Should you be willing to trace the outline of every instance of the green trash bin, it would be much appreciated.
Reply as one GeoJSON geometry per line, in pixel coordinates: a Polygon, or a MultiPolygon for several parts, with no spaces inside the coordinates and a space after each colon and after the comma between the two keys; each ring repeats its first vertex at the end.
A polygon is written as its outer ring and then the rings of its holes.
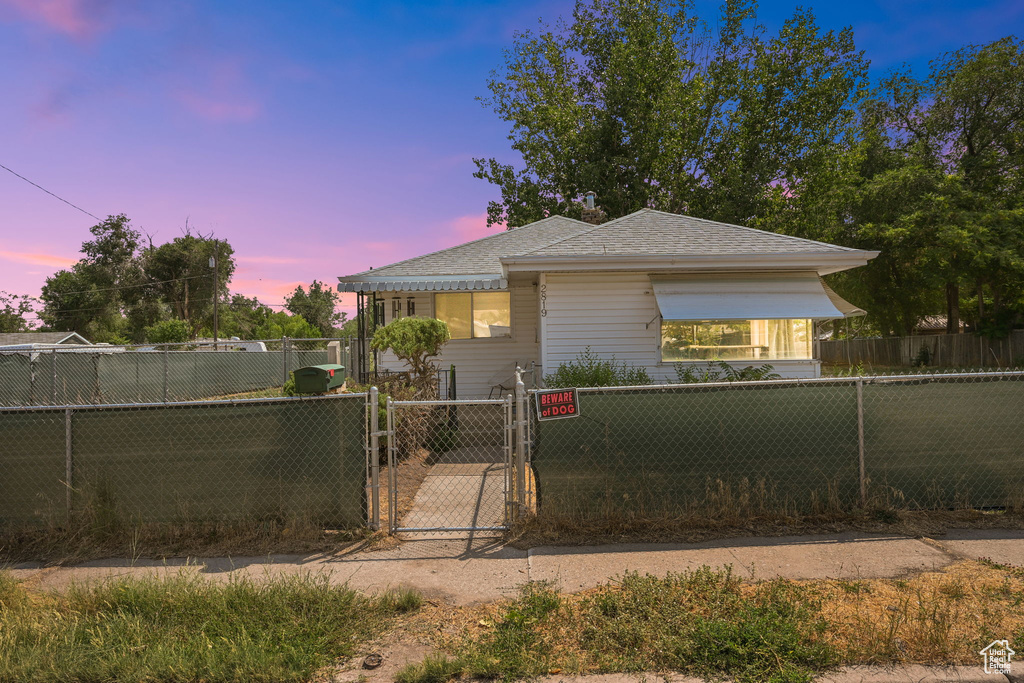
{"type": "Polygon", "coordinates": [[[344,366],[335,364],[322,364],[324,365],[309,366],[297,369],[294,373],[296,393],[305,394],[313,394],[324,393],[342,386],[345,381],[344,366]]]}

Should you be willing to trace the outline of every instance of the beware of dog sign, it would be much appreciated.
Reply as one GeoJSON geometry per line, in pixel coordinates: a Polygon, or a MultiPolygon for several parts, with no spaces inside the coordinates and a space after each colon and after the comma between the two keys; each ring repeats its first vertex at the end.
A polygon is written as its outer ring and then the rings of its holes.
{"type": "Polygon", "coordinates": [[[578,393],[575,388],[567,389],[544,390],[536,392],[536,401],[539,420],[561,419],[579,416],[579,408],[578,393]]]}

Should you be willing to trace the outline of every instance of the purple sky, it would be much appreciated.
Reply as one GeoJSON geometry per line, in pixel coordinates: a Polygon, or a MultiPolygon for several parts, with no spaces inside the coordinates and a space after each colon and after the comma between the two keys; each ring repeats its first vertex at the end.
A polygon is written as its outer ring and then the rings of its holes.
{"type": "MultiPolygon", "coordinates": [[[[0,163],[97,216],[125,212],[137,227],[162,242],[179,235],[185,224],[231,241],[239,264],[231,289],[277,305],[297,285],[359,271],[486,235],[485,204],[498,193],[489,185],[471,177],[473,155],[511,159],[503,123],[476,102],[514,32],[570,12],[571,1],[373,2],[310,0],[288,3],[261,1],[0,0],[0,163]]],[[[905,60],[920,69],[942,51],[1024,32],[1024,0],[961,2],[834,2],[810,1],[824,29],[853,25],[857,42],[872,61],[874,77],[905,60]]],[[[0,290],[36,296],[46,276],[74,262],[94,220],[0,169],[0,290]]],[[[794,10],[795,0],[761,4],[761,20],[775,28],[794,10]]],[[[713,19],[717,1],[697,3],[703,17],[713,19]]]]}

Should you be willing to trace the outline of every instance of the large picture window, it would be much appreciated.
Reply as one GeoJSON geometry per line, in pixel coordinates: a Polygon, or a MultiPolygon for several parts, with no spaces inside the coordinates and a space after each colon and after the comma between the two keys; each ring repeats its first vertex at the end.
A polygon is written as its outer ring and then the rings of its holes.
{"type": "Polygon", "coordinates": [[[511,319],[510,296],[508,292],[461,292],[457,293],[435,293],[434,307],[435,317],[447,323],[453,339],[511,337],[511,319]]]}
{"type": "Polygon", "coordinates": [[[790,359],[812,359],[812,322],[808,319],[776,319],[772,320],[662,320],[662,361],[667,362],[720,359],[725,360],[745,360],[764,361],[790,359]]]}

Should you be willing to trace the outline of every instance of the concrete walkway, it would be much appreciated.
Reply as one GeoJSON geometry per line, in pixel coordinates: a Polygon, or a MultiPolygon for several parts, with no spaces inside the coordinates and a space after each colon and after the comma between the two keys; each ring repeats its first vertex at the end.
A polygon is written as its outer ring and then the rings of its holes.
{"type": "Polygon", "coordinates": [[[1024,566],[1024,531],[967,530],[951,532],[937,539],[918,539],[889,535],[857,533],[775,538],[739,538],[692,544],[646,544],[581,547],[548,546],[522,550],[504,546],[494,539],[426,540],[408,541],[390,550],[368,551],[357,548],[325,555],[174,559],[163,561],[99,560],[72,567],[14,566],[11,573],[39,588],[61,589],[74,582],[87,582],[126,576],[196,573],[219,581],[236,574],[258,577],[327,571],[332,581],[370,592],[399,587],[415,588],[431,599],[462,605],[491,601],[512,595],[526,581],[547,580],[568,592],[593,587],[629,570],[660,575],[706,565],[720,568],[730,564],[737,573],[753,579],[893,578],[941,568],[961,559],[986,557],[1004,564],[1024,566]]]}
{"type": "MultiPolygon", "coordinates": [[[[507,469],[503,463],[442,463],[433,465],[416,492],[411,509],[401,519],[401,527],[414,529],[463,528],[495,529],[491,536],[500,536],[505,517],[505,481],[507,469]]],[[[415,539],[431,538],[430,532],[403,532],[402,538],[410,540],[415,539]]],[[[468,538],[469,532],[456,533],[461,538],[468,538]]]]}

